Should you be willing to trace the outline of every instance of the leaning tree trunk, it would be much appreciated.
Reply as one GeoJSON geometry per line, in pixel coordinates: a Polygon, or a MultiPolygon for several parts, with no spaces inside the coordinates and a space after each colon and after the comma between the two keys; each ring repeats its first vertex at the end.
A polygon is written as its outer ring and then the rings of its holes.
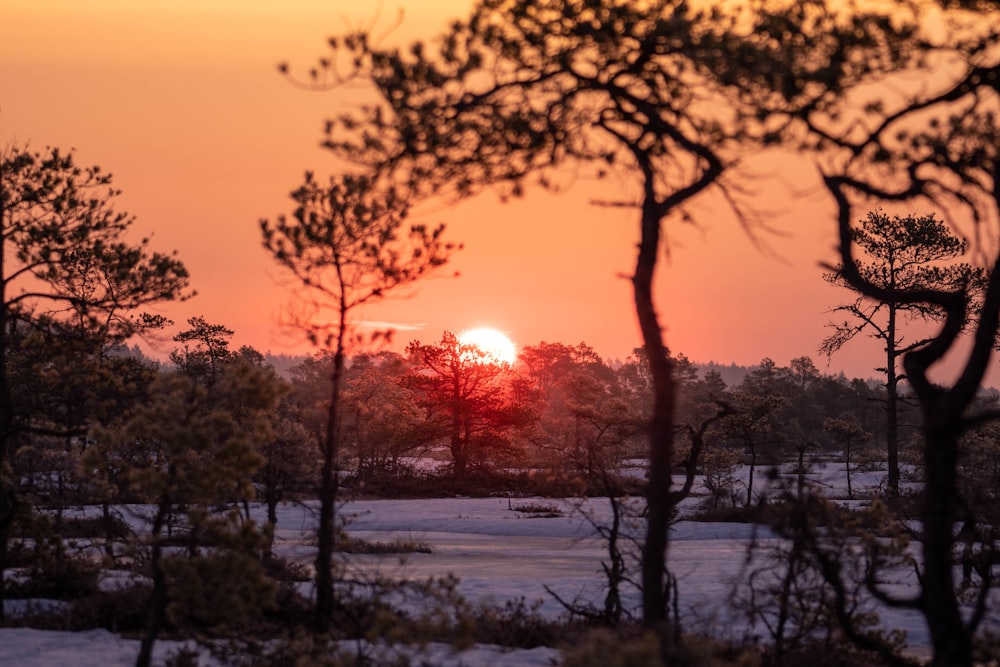
{"type": "Polygon", "coordinates": [[[647,494],[647,523],[646,538],[643,545],[641,571],[643,620],[647,626],[663,631],[661,636],[665,638],[671,635],[666,631],[668,603],[665,580],[669,521],[673,511],[673,503],[670,494],[671,480],[671,462],[673,457],[675,388],[671,362],[664,344],[653,301],[653,279],[659,245],[660,219],[651,202],[643,206],[641,239],[633,283],[636,311],[653,384],[653,414],[649,429],[649,464],[647,494]]]}

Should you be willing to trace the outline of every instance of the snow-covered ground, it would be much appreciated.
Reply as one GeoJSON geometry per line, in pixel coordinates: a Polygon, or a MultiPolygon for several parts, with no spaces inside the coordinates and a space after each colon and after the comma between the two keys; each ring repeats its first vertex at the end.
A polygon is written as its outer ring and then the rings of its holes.
{"type": "MultiPolygon", "coordinates": [[[[459,592],[471,600],[503,602],[520,598],[541,601],[540,612],[556,616],[564,610],[545,589],[545,585],[562,598],[602,605],[604,593],[601,562],[607,559],[606,547],[584,515],[608,524],[611,510],[606,498],[584,501],[510,500],[514,508],[523,503],[558,504],[564,508],[563,517],[535,518],[509,509],[508,499],[449,499],[412,501],[378,500],[352,503],[349,533],[368,540],[409,539],[431,545],[433,554],[410,554],[401,560],[398,556],[351,556],[353,566],[395,576],[421,578],[450,573],[460,578],[459,592]]],[[[668,566],[678,580],[681,616],[687,630],[700,631],[735,640],[756,635],[767,642],[763,629],[750,626],[744,612],[733,607],[732,601],[743,592],[750,571],[767,566],[768,554],[782,542],[764,528],[743,523],[710,523],[681,520],[672,527],[668,566]],[[748,543],[756,544],[748,558],[748,543]]],[[[905,630],[911,653],[926,654],[928,637],[920,615],[902,610],[883,610],[881,614],[884,628],[905,630]]],[[[625,603],[637,609],[640,595],[635,588],[625,588],[625,603]]]]}
{"type": "MultiPolygon", "coordinates": [[[[483,498],[453,498],[426,500],[367,500],[352,502],[341,509],[349,533],[358,538],[381,542],[402,538],[429,545],[433,553],[398,556],[348,556],[349,565],[361,571],[414,579],[453,574],[460,580],[458,591],[471,601],[538,600],[541,613],[556,616],[564,610],[545,589],[546,585],[565,600],[603,604],[602,559],[606,559],[605,545],[596,536],[593,523],[606,523],[611,515],[607,499],[573,500],[483,498]],[[559,516],[534,516],[516,509],[531,504],[557,507],[559,516]]],[[[686,629],[736,639],[759,632],[733,604],[752,569],[764,566],[768,546],[777,546],[778,540],[762,529],[739,523],[705,523],[683,520],[673,527],[669,551],[669,566],[679,582],[679,602],[686,629]],[[747,545],[752,539],[759,548],[749,559],[747,545]]],[[[75,633],[45,632],[27,629],[0,629],[0,665],[127,665],[133,662],[139,644],[103,631],[75,633]]],[[[538,667],[558,663],[559,653],[553,649],[507,651],[481,646],[454,656],[446,646],[432,645],[424,657],[429,664],[538,667]]],[[[279,554],[308,563],[313,558],[312,532],[315,521],[315,505],[286,504],[280,508],[276,545],[279,554]]],[[[920,616],[896,610],[880,610],[884,628],[905,630],[911,653],[926,653],[928,638],[920,616]]],[[[830,463],[809,477],[837,494],[844,485],[842,467],[830,463]]],[[[878,474],[865,473],[854,480],[856,492],[879,483],[878,474]]],[[[638,592],[625,590],[625,605],[638,606],[638,592]]],[[[157,654],[160,660],[176,645],[160,641],[157,654]]],[[[263,509],[257,506],[253,511],[262,521],[263,509]]]]}

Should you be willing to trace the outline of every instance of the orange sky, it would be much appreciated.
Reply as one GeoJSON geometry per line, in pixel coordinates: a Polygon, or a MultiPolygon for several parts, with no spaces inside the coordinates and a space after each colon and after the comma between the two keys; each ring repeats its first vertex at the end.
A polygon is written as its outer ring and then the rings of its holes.
{"type": "MultiPolygon", "coordinates": [[[[373,3],[338,0],[172,0],[163,3],[128,0],[4,0],[0,7],[0,144],[29,141],[35,146],[76,147],[79,161],[113,171],[124,209],[137,216],[139,230],[152,233],[156,250],[176,249],[191,271],[198,297],[162,310],[179,323],[196,314],[236,330],[236,342],[280,353],[305,349],[277,325],[277,314],[289,293],[275,281],[276,269],[261,247],[257,220],[290,211],[289,195],[307,168],[325,175],[336,165],[318,146],[323,120],[350,99],[351,90],[317,93],[297,89],[278,76],[276,63],[286,60],[303,70],[322,52],[326,37],[370,20],[373,3]]],[[[450,237],[466,245],[451,267],[462,274],[458,279],[438,278],[420,284],[413,299],[390,301],[363,314],[364,318],[414,325],[396,335],[400,347],[413,338],[434,342],[442,332],[489,325],[507,333],[517,344],[586,341],[606,357],[623,358],[640,342],[628,282],[620,277],[633,269],[638,217],[634,211],[588,206],[592,184],[580,184],[559,197],[537,193],[505,206],[491,194],[454,208],[429,211],[427,221],[446,221],[450,237]]],[[[811,355],[822,369],[869,377],[879,362],[877,345],[853,342],[828,365],[814,351],[825,333],[826,310],[849,296],[823,283],[819,261],[833,258],[833,221],[830,202],[820,195],[794,200],[773,172],[761,172],[774,215],[768,222],[788,236],[765,236],[773,255],[760,252],[732,220],[717,216],[709,202],[699,208],[702,228],[671,227],[675,249],[658,276],[658,304],[670,347],[696,360],[752,364],[769,355],[781,365],[798,356],[811,355]]],[[[432,35],[471,5],[470,0],[383,0],[381,24],[390,24],[401,6],[406,16],[393,40],[432,35]]]]}

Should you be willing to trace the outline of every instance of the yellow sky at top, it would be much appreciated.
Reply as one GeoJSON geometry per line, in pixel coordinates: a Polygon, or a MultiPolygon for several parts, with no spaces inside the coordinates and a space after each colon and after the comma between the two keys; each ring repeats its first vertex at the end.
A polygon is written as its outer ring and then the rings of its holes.
{"type": "MultiPolygon", "coordinates": [[[[114,172],[123,208],[136,215],[139,231],[152,234],[156,249],[176,249],[190,269],[199,297],[163,310],[179,323],[196,314],[236,330],[236,341],[279,352],[303,348],[275,322],[289,291],[277,284],[275,267],[260,247],[258,219],[291,211],[288,195],[308,168],[326,174],[337,166],[318,146],[323,120],[359,94],[350,88],[321,94],[295,88],[276,73],[280,60],[303,72],[323,51],[327,36],[371,22],[379,5],[377,26],[394,25],[400,7],[406,15],[390,39],[402,41],[431,36],[471,7],[471,0],[306,1],[138,0],[5,0],[0,6],[0,145],[13,141],[76,148],[79,160],[114,172]]],[[[518,344],[586,341],[608,357],[623,357],[640,342],[626,276],[632,269],[638,230],[635,211],[589,207],[590,196],[604,187],[582,182],[560,197],[536,194],[504,206],[490,193],[456,207],[424,210],[428,222],[446,221],[450,236],[467,247],[452,263],[462,277],[433,279],[418,285],[413,298],[391,300],[362,314],[367,319],[414,325],[398,334],[400,345],[415,337],[430,343],[442,332],[489,325],[505,332],[518,344]]],[[[821,281],[819,261],[832,259],[833,223],[829,202],[818,196],[792,200],[784,180],[765,170],[753,186],[773,193],[769,222],[787,235],[765,237],[779,259],[759,251],[735,223],[710,204],[698,205],[700,228],[669,226],[675,250],[659,272],[657,298],[669,345],[697,360],[753,364],[766,355],[783,364],[796,356],[815,355],[831,306],[847,298],[821,281]]],[[[878,363],[871,345],[861,344],[835,358],[829,369],[867,376],[878,363]]]]}

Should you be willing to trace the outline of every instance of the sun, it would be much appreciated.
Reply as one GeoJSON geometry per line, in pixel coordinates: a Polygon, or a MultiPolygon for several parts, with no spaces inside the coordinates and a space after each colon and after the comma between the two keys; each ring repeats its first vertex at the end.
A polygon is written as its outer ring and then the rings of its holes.
{"type": "Polygon", "coordinates": [[[487,362],[513,364],[516,359],[516,348],[508,337],[495,329],[487,328],[478,328],[462,332],[459,336],[459,342],[465,345],[473,345],[483,352],[487,362]]]}

